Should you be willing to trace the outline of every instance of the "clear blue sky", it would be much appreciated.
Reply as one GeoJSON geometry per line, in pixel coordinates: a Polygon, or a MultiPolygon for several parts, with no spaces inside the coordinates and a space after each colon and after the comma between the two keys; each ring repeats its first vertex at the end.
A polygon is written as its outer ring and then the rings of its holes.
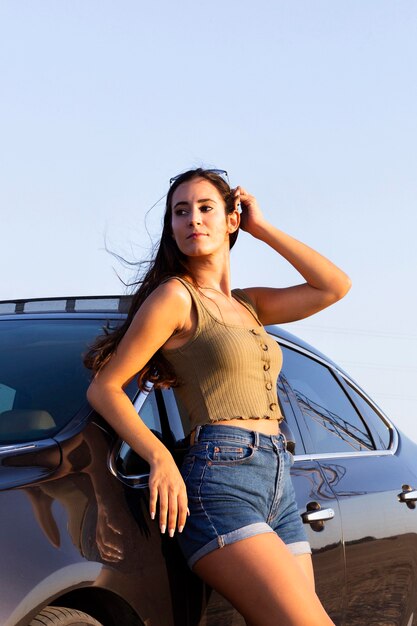
{"type": "MultiPolygon", "coordinates": [[[[417,331],[416,327],[417,219],[417,3],[413,0],[286,0],[215,0],[209,3],[194,1],[0,0],[0,258],[1,266],[0,299],[43,296],[121,293],[122,289],[113,267],[127,275],[104,249],[104,243],[123,256],[141,258],[149,248],[144,214],[166,192],[169,177],[191,166],[204,165],[228,169],[232,185],[241,184],[257,197],[270,221],[328,256],[350,275],[354,285],[348,296],[334,307],[302,322],[289,325],[289,329],[321,349],[347,369],[404,431],[417,440],[417,331]]],[[[300,280],[285,262],[243,233],[233,254],[234,286],[268,285],[284,286],[300,280]]],[[[151,232],[158,232],[164,204],[160,202],[147,217],[151,232]]]]}

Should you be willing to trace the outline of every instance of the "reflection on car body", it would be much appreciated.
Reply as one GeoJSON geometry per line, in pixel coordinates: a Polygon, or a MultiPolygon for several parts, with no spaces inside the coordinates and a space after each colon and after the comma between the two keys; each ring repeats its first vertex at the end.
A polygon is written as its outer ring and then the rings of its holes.
{"type": "MultiPolygon", "coordinates": [[[[60,624],[57,607],[66,607],[76,624],[180,626],[242,626],[244,621],[220,595],[203,585],[187,568],[175,541],[163,535],[149,517],[147,487],[149,467],[84,400],[90,374],[82,366],[80,355],[108,320],[115,325],[125,314],[127,300],[108,297],[9,302],[0,304],[0,546],[2,557],[0,623],[5,626],[37,625],[49,610],[50,624],[60,624]]],[[[336,626],[417,626],[417,446],[400,433],[347,374],[313,348],[277,327],[268,327],[284,352],[284,364],[278,383],[278,394],[284,418],[283,430],[294,458],[292,474],[300,512],[312,546],[317,592],[336,626]]],[[[164,441],[180,463],[187,420],[171,389],[140,394],[134,381],[126,390],[145,423],[164,441]]]]}

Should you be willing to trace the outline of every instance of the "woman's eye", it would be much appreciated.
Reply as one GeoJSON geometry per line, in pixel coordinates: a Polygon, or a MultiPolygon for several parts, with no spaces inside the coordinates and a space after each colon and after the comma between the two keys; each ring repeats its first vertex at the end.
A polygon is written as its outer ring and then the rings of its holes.
{"type": "Polygon", "coordinates": [[[175,215],[180,216],[186,215],[186,210],[182,209],[178,209],[176,210],[175,211],[175,215]]]}
{"type": "Polygon", "coordinates": [[[199,209],[203,212],[207,212],[213,210],[211,209],[213,208],[208,205],[204,205],[199,209]]]}

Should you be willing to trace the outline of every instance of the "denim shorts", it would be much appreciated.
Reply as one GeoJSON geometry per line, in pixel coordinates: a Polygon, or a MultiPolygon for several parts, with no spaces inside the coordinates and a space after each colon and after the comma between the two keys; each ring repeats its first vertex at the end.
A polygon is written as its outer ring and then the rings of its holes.
{"type": "Polygon", "coordinates": [[[182,533],[176,536],[190,568],[201,558],[215,549],[258,534],[276,532],[294,555],[312,553],[298,509],[289,470],[293,462],[293,456],[286,448],[284,435],[272,436],[238,427],[212,424],[196,428],[194,443],[187,452],[181,468],[181,473],[187,488],[190,513],[182,533]]]}

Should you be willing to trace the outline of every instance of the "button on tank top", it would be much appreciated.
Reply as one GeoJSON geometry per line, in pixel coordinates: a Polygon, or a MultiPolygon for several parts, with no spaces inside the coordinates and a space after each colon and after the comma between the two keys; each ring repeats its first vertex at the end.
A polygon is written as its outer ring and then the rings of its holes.
{"type": "Polygon", "coordinates": [[[194,334],[182,347],[173,349],[162,349],[162,354],[171,365],[178,379],[178,385],[173,389],[182,414],[188,416],[190,432],[198,425],[203,425],[229,419],[262,419],[282,420],[277,395],[277,378],[282,365],[282,352],[276,341],[268,335],[258,318],[254,306],[243,290],[237,289],[232,290],[233,297],[247,308],[254,317],[254,324],[252,328],[228,324],[217,318],[204,304],[197,289],[185,279],[174,277],[183,284],[190,293],[197,315],[197,322],[194,334]]]}

